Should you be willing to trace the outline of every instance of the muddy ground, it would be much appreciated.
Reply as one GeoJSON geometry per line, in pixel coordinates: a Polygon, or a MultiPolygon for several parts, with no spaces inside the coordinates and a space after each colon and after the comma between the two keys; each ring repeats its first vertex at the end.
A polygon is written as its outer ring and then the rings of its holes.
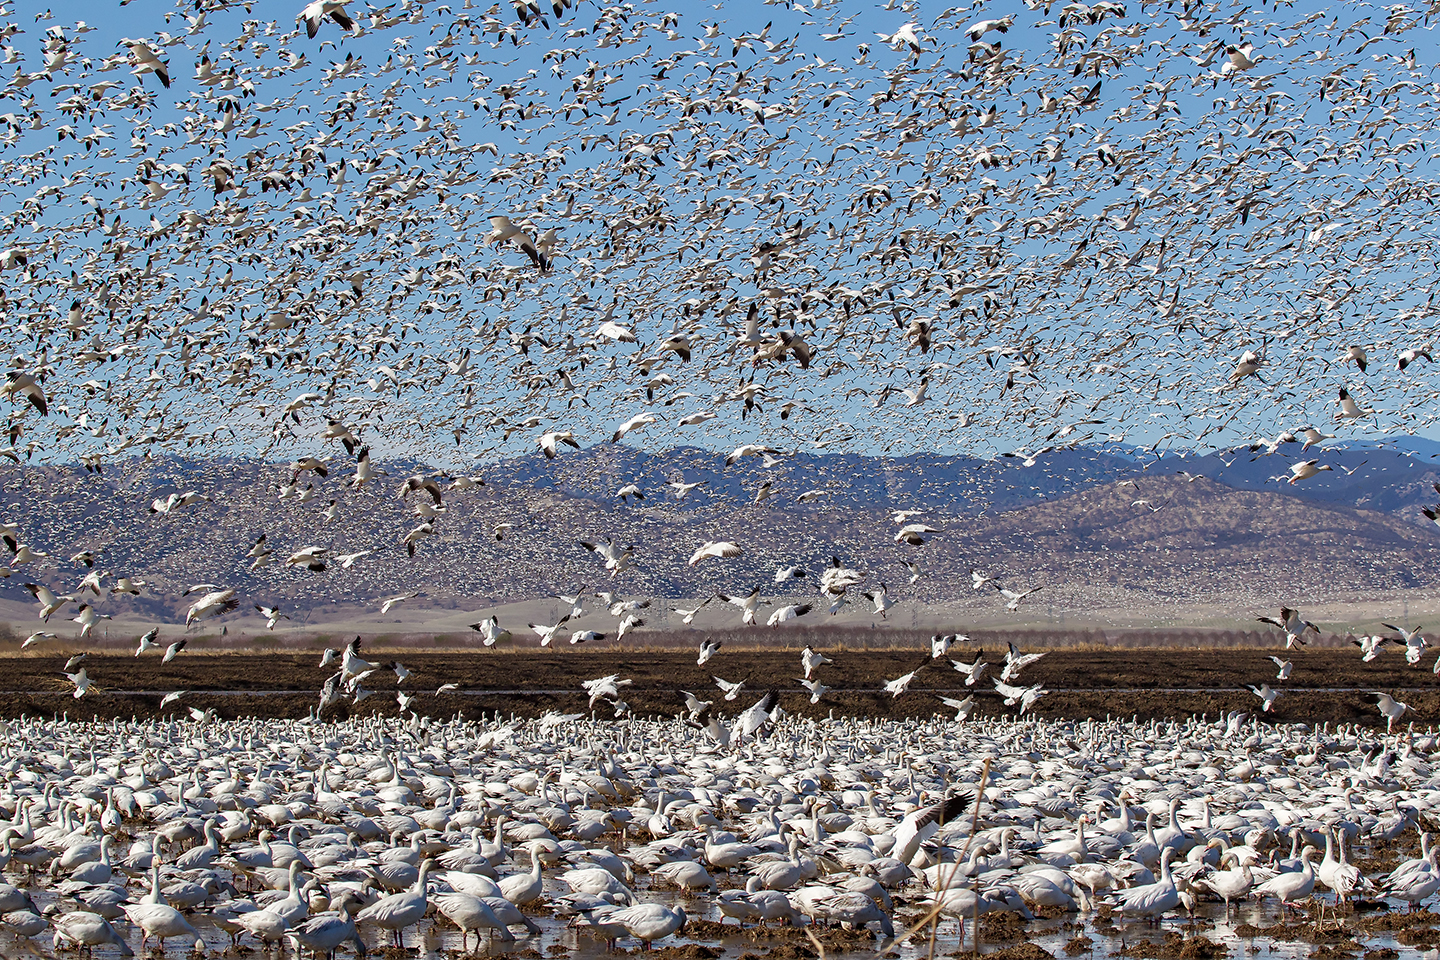
{"type": "MultiPolygon", "coordinates": [[[[777,688],[786,711],[805,716],[929,717],[947,710],[937,698],[976,692],[977,716],[1015,714],[994,691],[991,679],[1003,666],[1003,650],[985,651],[992,668],[983,683],[968,691],[947,660],[929,661],[928,651],[828,651],[834,662],[816,672],[832,690],[815,706],[796,680],[803,675],[797,651],[722,651],[702,668],[691,654],[589,650],[567,647],[561,649],[397,654],[411,674],[401,689],[416,696],[412,707],[429,716],[539,715],[551,710],[587,711],[581,681],[614,673],[633,680],[623,694],[636,715],[673,714],[679,710],[678,690],[689,690],[731,713],[750,704],[763,689],[777,688]],[[920,667],[908,693],[895,699],[880,690],[886,681],[920,667]],[[747,683],[735,702],[724,703],[711,675],[747,683]],[[458,683],[459,691],[435,694],[444,683],[458,683]]],[[[1440,678],[1425,664],[1411,668],[1398,653],[1385,653],[1368,665],[1352,650],[1291,651],[1294,670],[1288,681],[1278,681],[1267,650],[1128,649],[1121,651],[1051,652],[1021,673],[1020,684],[1042,683],[1050,691],[1036,705],[1039,716],[1073,718],[1117,716],[1167,718],[1241,710],[1259,713],[1260,701],[1244,687],[1267,682],[1284,691],[1269,717],[1279,721],[1384,723],[1366,690],[1386,690],[1411,706],[1402,721],[1426,726],[1440,719],[1440,678]]],[[[222,718],[249,716],[304,717],[318,702],[318,691],[331,669],[320,669],[315,653],[203,654],[184,652],[167,665],[155,653],[144,657],[90,655],[83,664],[99,689],[76,701],[61,673],[66,655],[0,656],[0,718],[68,713],[72,717],[187,716],[186,707],[212,708],[222,718]],[[159,710],[162,693],[188,689],[183,700],[159,710]]],[[[358,705],[335,708],[338,714],[397,711],[395,674],[379,670],[364,683],[377,692],[358,705]]],[[[387,662],[391,655],[364,652],[375,663],[387,662]]],[[[959,658],[970,659],[974,651],[961,649],[959,658]]]]}

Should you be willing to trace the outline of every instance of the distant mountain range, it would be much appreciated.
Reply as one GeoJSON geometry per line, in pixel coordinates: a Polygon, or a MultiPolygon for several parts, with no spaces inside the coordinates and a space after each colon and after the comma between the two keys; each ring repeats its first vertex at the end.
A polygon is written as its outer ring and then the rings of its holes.
{"type": "Polygon", "coordinates": [[[745,456],[727,468],[722,454],[689,446],[654,455],[623,444],[600,444],[550,460],[538,455],[504,460],[481,469],[487,486],[444,494],[444,510],[410,559],[400,538],[420,522],[409,509],[428,494],[395,495],[403,477],[431,471],[417,462],[376,462],[388,472],[357,492],[347,485],[354,466],[337,459],[327,480],[311,476],[309,501],[279,500],[277,486],[290,477],[286,465],[231,459],[158,458],[117,463],[97,477],[77,468],[10,466],[1,471],[10,521],[19,525],[22,542],[51,555],[42,565],[24,565],[0,585],[6,612],[34,606],[22,583],[37,582],[71,593],[87,569],[70,556],[93,550],[98,568],[150,582],[142,597],[89,597],[103,611],[179,620],[190,601],[180,591],[202,582],[237,588],[245,603],[276,603],[295,617],[323,621],[335,610],[373,610],[383,598],[419,591],[409,605],[464,609],[554,594],[585,585],[633,596],[691,598],[762,587],[762,595],[813,596],[813,575],[833,555],[867,574],[863,590],[886,583],[892,598],[994,610],[997,594],[971,588],[972,567],[1014,586],[1045,585],[1034,601],[1071,611],[1097,606],[1196,603],[1270,606],[1288,599],[1331,598],[1440,587],[1440,532],[1419,511],[1437,502],[1440,446],[1421,440],[1407,450],[1387,445],[1310,450],[1304,454],[1336,469],[1293,485],[1278,481],[1302,455],[1296,442],[1270,457],[1245,450],[1164,458],[1130,448],[1058,450],[1024,461],[935,454],[890,458],[800,452],[766,466],[761,456],[745,456]],[[322,573],[282,565],[288,554],[311,544],[339,554],[374,550],[346,570],[334,562],[322,573]],[[635,546],[633,567],[612,578],[578,541],[606,541],[635,546]],[[897,509],[938,529],[923,547],[895,543],[897,509]],[[692,551],[707,540],[734,540],[746,555],[687,566],[692,551]],[[152,498],[191,489],[211,498],[167,515],[148,512],[152,498]],[[772,572],[790,562],[805,565],[812,579],[777,587],[772,572]],[[246,555],[262,532],[275,560],[252,572],[246,555]],[[622,504],[615,492],[634,482],[646,498],[622,504]],[[678,500],[670,481],[701,484],[678,500]],[[340,517],[327,523],[322,513],[333,498],[340,517]],[[756,504],[756,491],[768,481],[772,496],[756,504]],[[907,559],[924,572],[912,586],[907,559]]]}

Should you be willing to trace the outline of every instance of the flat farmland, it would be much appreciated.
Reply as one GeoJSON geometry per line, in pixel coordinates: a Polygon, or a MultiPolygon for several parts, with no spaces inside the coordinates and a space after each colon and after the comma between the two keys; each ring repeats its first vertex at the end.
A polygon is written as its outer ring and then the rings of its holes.
{"type": "MultiPolygon", "coordinates": [[[[430,716],[539,716],[549,711],[590,713],[581,682],[614,673],[632,682],[621,690],[634,715],[676,714],[682,708],[678,691],[689,690],[727,714],[740,711],[768,688],[778,690],[783,708],[795,715],[918,719],[952,712],[938,698],[976,695],[976,716],[1014,715],[994,690],[992,680],[1003,667],[1003,655],[987,649],[988,676],[971,689],[945,659],[930,661],[926,651],[826,650],[834,662],[815,671],[830,689],[816,705],[797,681],[802,675],[799,650],[723,650],[703,667],[692,653],[565,649],[552,650],[397,653],[411,676],[397,687],[395,673],[382,667],[361,683],[373,693],[357,704],[348,699],[326,711],[326,718],[399,711],[396,689],[413,696],[411,709],[430,716]],[[908,692],[896,698],[881,690],[886,681],[919,668],[908,692]],[[746,683],[736,700],[724,701],[713,677],[746,683]],[[439,687],[452,682],[458,689],[436,694],[439,687]]],[[[1108,651],[1052,651],[1020,673],[1019,685],[1042,684],[1048,691],[1034,711],[1046,718],[1118,717],[1175,718],[1240,710],[1259,714],[1260,700],[1245,687],[1269,682],[1283,692],[1266,718],[1284,722],[1384,724],[1368,691],[1386,691],[1410,706],[1402,722],[1429,725],[1440,719],[1440,679],[1425,664],[1409,667],[1399,653],[1387,652],[1368,664],[1353,650],[1290,651],[1294,669],[1287,681],[1278,681],[1270,650],[1142,649],[1108,651]]],[[[67,715],[72,718],[188,717],[188,707],[214,710],[217,717],[304,717],[318,705],[318,690],[334,668],[319,668],[316,653],[182,654],[167,665],[158,658],[91,654],[82,664],[98,688],[75,700],[62,673],[66,655],[0,657],[0,717],[67,715]],[[159,706],[164,693],[188,691],[177,703],[159,706]]],[[[372,663],[388,664],[391,654],[366,652],[372,663]]],[[[975,650],[961,647],[956,659],[972,659],[975,650]]],[[[602,702],[595,715],[608,718],[614,712],[602,702]]]]}

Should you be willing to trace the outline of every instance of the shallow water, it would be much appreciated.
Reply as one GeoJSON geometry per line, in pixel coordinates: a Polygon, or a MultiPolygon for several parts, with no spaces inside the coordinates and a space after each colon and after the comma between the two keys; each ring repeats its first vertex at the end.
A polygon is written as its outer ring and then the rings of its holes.
{"type": "MultiPolygon", "coordinates": [[[[1122,955],[1193,960],[1223,956],[1291,959],[1314,956],[1318,945],[1358,951],[1396,950],[1402,956],[1417,956],[1427,947],[1402,944],[1394,932],[1361,929],[1400,912],[1370,909],[1350,913],[1339,923],[1328,912],[1323,922],[1291,914],[1283,923],[1275,903],[1234,905],[1227,921],[1222,903],[1200,903],[1194,918],[1172,917],[1157,925],[1132,922],[1122,932],[1094,911],[1019,922],[1006,915],[981,917],[981,954],[1000,953],[1014,960],[1043,959],[1030,945],[1053,957],[1122,955]]],[[[715,911],[705,895],[687,896],[672,890],[654,890],[637,883],[640,900],[683,906],[691,919],[685,931],[655,943],[656,954],[690,960],[752,956],[791,960],[818,955],[803,928],[741,928],[715,911]]],[[[953,919],[944,919],[935,931],[920,925],[922,910],[905,906],[897,899],[896,940],[888,942],[877,934],[815,928],[828,956],[848,960],[879,956],[897,960],[920,960],[972,952],[975,945],[974,927],[967,919],[963,932],[953,919]]],[[[478,949],[470,936],[467,952],[493,956],[566,956],[593,958],[608,956],[605,943],[543,909],[527,912],[543,931],[508,944],[488,937],[478,949]]],[[[406,956],[461,956],[461,934],[443,918],[437,920],[432,916],[405,934],[406,956]]],[[[208,953],[234,956],[294,952],[287,946],[269,951],[246,935],[236,947],[203,909],[188,917],[204,938],[208,953]]],[[[0,934],[0,957],[73,955],[73,951],[54,952],[47,933],[26,942],[0,934]]],[[[397,956],[388,931],[362,924],[361,933],[372,953],[397,956]]],[[[1440,914],[1424,912],[1413,915],[1422,943],[1440,943],[1440,914]]],[[[30,888],[41,908],[55,899],[50,888],[30,888]]],[[[189,954],[188,945],[172,939],[164,952],[170,957],[189,954]]],[[[564,884],[547,877],[546,895],[569,892],[564,884]]],[[[643,952],[639,942],[621,939],[618,952],[643,952]]],[[[126,937],[138,954],[140,934],[133,926],[126,937]]],[[[119,957],[116,947],[101,947],[95,956],[119,957]]],[[[342,958],[353,954],[348,943],[339,951],[342,958]]],[[[14,883],[20,875],[6,875],[14,883]]]]}

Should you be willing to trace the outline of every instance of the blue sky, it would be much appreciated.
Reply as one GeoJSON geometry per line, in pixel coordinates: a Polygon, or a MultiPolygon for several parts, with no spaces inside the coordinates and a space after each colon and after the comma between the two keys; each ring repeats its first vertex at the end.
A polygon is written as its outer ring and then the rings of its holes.
{"type": "Polygon", "coordinates": [[[17,412],[33,456],[61,460],[162,448],[286,456],[321,445],[326,414],[350,424],[376,448],[454,464],[532,450],[540,432],[567,429],[588,445],[640,411],[658,419],[627,439],[644,445],[765,443],[784,449],[993,453],[1091,439],[1219,447],[1333,418],[1342,385],[1376,413],[1332,429],[1344,439],[1376,439],[1397,431],[1437,436],[1430,364],[1395,369],[1397,351],[1427,343],[1432,330],[1435,49],[1431,24],[1365,5],[1211,6],[1196,20],[1160,4],[1136,4],[1093,23],[1013,5],[1014,26],[972,41],[961,29],[999,11],[910,4],[636,4],[625,20],[586,3],[547,26],[517,26],[509,6],[411,5],[415,21],[287,37],[298,5],[260,3],[194,18],[194,5],[136,2],[65,7],[94,30],[12,6],[14,71],[41,73],[47,30],[61,28],[68,62],[10,92],[5,246],[33,251],[28,279],[9,273],[12,368],[43,368],[55,410],[44,420],[17,412]],[[760,305],[766,332],[798,330],[816,349],[810,370],[787,360],[757,365],[734,343],[749,304],[760,305]],[[495,214],[557,232],[553,270],[541,276],[518,251],[485,243],[495,214]],[[114,61],[120,38],[149,39],[170,66],[170,90],[114,61]],[[658,343],[682,328],[696,345],[691,363],[656,354],[658,343]],[[609,306],[641,343],[612,343],[594,333],[609,306]],[[1266,356],[1262,379],[1228,380],[1246,349],[1266,356]],[[1249,45],[1255,65],[1227,72],[1224,45],[1249,45]],[[934,347],[922,353],[904,333],[915,320],[932,324],[934,347]],[[1365,374],[1339,356],[1357,342],[1374,357],[1365,374]],[[245,192],[212,189],[221,157],[245,192]],[[741,416],[745,383],[765,388],[759,408],[741,416]],[[920,50],[885,41],[911,24],[920,50]],[[765,264],[757,250],[800,233],[765,264]],[[310,391],[297,423],[280,411],[310,391]],[[691,428],[678,421],[706,411],[716,418],[691,428]]]}

